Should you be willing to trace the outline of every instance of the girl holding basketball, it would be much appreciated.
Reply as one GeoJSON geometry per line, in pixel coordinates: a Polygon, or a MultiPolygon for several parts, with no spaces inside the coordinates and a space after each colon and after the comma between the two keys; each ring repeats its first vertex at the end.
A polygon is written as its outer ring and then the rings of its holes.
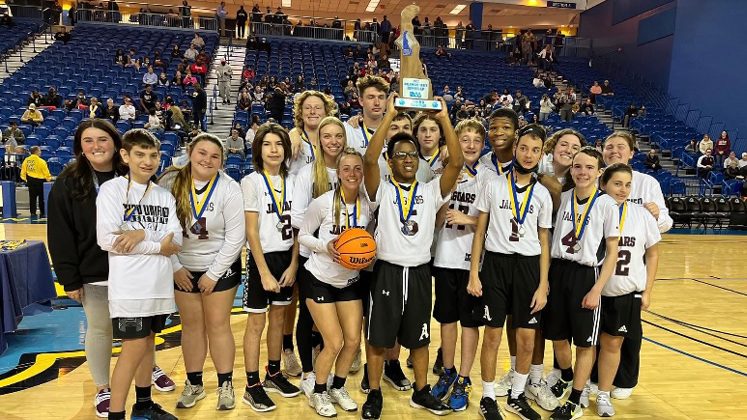
{"type": "Polygon", "coordinates": [[[637,204],[628,202],[632,188],[633,172],[630,167],[623,163],[614,163],[606,168],[600,182],[601,186],[619,207],[620,228],[619,251],[614,273],[602,291],[601,342],[598,365],[599,377],[599,392],[597,396],[597,414],[602,417],[612,417],[615,413],[610,398],[613,382],[620,360],[622,344],[629,339],[641,340],[642,333],[640,312],[649,306],[658,264],[658,243],[661,239],[656,221],[647,209],[637,204]]]}
{"type": "Polygon", "coordinates": [[[555,220],[551,254],[552,258],[549,280],[550,293],[544,314],[544,338],[553,341],[554,351],[563,376],[553,387],[563,391],[570,385],[566,371],[573,378],[571,394],[566,403],[555,410],[550,418],[554,420],[568,420],[583,416],[583,407],[588,406],[588,394],[582,403],[582,394],[591,373],[598,337],[600,322],[600,302],[602,290],[614,271],[618,253],[619,221],[619,208],[613,199],[598,190],[597,183],[603,162],[601,154],[592,147],[583,147],[573,158],[570,173],[575,187],[562,193],[560,206],[555,220]],[[576,358],[575,369],[571,370],[572,360],[570,338],[576,346],[576,358]],[[606,255],[600,260],[598,255],[601,245],[606,255]]]}
{"type": "Polygon", "coordinates": [[[368,264],[359,262],[364,260],[370,263],[375,255],[372,251],[375,246],[369,234],[359,228],[366,248],[360,248],[360,240],[342,235],[346,242],[340,244],[349,250],[335,248],[338,236],[349,229],[365,227],[373,216],[373,211],[360,187],[363,177],[363,161],[360,153],[348,147],[339,155],[336,166],[340,185],[313,200],[307,209],[299,234],[299,241],[311,250],[311,255],[305,265],[310,274],[306,303],[323,338],[325,345],[315,362],[316,380],[309,403],[322,417],[332,417],[338,415],[332,403],[337,403],[344,411],[356,411],[358,407],[345,388],[345,381],[356,353],[360,347],[362,320],[362,296],[364,292],[359,281],[359,271],[348,267],[363,267],[368,264]],[[327,378],[334,362],[335,373],[331,388],[327,390],[327,378]],[[313,236],[318,231],[318,237],[313,236]]]}

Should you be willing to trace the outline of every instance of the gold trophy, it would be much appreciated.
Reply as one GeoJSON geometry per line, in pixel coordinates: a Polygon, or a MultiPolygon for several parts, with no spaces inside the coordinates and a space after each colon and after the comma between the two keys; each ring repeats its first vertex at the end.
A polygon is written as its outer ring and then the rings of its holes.
{"type": "Polygon", "coordinates": [[[425,73],[420,58],[420,46],[414,35],[412,20],[418,14],[420,9],[417,5],[413,4],[404,8],[401,13],[401,35],[394,41],[400,51],[400,75],[399,96],[395,102],[395,108],[402,109],[428,111],[440,111],[442,107],[440,101],[434,100],[431,82],[425,73]]]}

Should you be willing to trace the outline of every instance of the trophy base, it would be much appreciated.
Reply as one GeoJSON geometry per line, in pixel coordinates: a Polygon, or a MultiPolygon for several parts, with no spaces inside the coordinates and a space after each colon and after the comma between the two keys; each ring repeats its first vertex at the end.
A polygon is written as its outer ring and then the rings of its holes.
{"type": "Polygon", "coordinates": [[[440,101],[431,99],[426,100],[422,99],[407,98],[397,97],[394,106],[398,109],[414,110],[425,111],[440,111],[442,108],[440,101]]]}

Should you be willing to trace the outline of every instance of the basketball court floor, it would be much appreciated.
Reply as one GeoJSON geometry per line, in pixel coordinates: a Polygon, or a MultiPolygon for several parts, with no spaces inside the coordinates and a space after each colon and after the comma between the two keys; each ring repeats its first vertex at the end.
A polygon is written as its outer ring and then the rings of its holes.
{"type": "MultiPolygon", "coordinates": [[[[681,235],[667,234],[662,241],[659,271],[650,310],[643,314],[644,330],[640,383],[630,400],[614,401],[619,419],[744,419],[747,392],[747,237],[740,235],[681,235]]],[[[95,419],[93,404],[94,387],[82,353],[80,321],[84,319],[81,309],[61,298],[55,311],[25,318],[16,334],[6,335],[11,346],[0,358],[0,419],[95,419]]],[[[193,409],[175,411],[176,400],[186,377],[179,347],[179,318],[158,339],[157,363],[177,382],[177,391],[163,394],[154,390],[154,400],[184,419],[253,418],[280,419],[317,418],[304,396],[286,400],[273,395],[279,409],[260,415],[241,403],[231,412],[215,411],[215,393],[211,394],[193,409]]],[[[409,407],[410,392],[397,392],[384,382],[384,418],[423,419],[436,417],[409,407]]],[[[238,347],[234,373],[238,401],[244,384],[242,340],[246,317],[237,307],[231,322],[238,347]]],[[[46,224],[0,224],[0,239],[46,239],[46,224]]],[[[465,412],[449,414],[449,418],[470,419],[480,418],[477,407],[481,393],[479,366],[477,362],[470,375],[474,384],[470,406],[465,412]]],[[[366,396],[357,389],[363,372],[348,378],[348,389],[361,406],[366,396]]],[[[205,365],[206,390],[216,389],[215,372],[209,359],[205,365]]],[[[436,322],[432,325],[431,364],[440,340],[436,322]]],[[[502,371],[509,366],[507,350],[501,348],[498,367],[502,371]]],[[[585,418],[596,417],[594,402],[586,411],[585,418]]],[[[339,418],[359,418],[360,413],[340,413],[339,418]]],[[[408,353],[403,350],[401,358],[403,365],[408,353]]],[[[432,385],[438,379],[431,374],[429,380],[432,385]]],[[[263,344],[262,364],[267,362],[263,344]]],[[[504,411],[506,419],[518,418],[504,411]]],[[[538,409],[545,419],[551,414],[538,409]]],[[[548,345],[547,364],[552,363],[548,345]]],[[[412,371],[405,369],[405,373],[412,379],[412,371]]]]}

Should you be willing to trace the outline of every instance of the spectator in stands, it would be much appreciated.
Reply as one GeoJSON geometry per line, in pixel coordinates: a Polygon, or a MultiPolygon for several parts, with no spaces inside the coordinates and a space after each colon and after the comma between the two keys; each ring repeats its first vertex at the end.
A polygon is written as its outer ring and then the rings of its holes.
{"type": "Polygon", "coordinates": [[[613,88],[610,84],[609,80],[604,80],[604,84],[601,87],[602,92],[601,95],[604,96],[613,96],[614,94],[613,88]]]}
{"type": "Polygon", "coordinates": [[[112,98],[108,98],[106,106],[103,111],[103,117],[109,120],[112,124],[116,124],[119,119],[119,107],[116,106],[112,98]]]}
{"type": "Polygon", "coordinates": [[[436,50],[435,55],[440,58],[445,58],[449,56],[450,55],[442,45],[438,45],[436,50]]]}
{"type": "Polygon", "coordinates": [[[698,146],[698,150],[699,150],[701,154],[705,154],[707,150],[713,150],[714,146],[714,142],[710,138],[709,134],[704,134],[703,137],[698,146]]]}
{"type": "Polygon", "coordinates": [[[2,139],[6,149],[9,148],[12,150],[25,143],[25,136],[23,132],[18,127],[17,122],[11,121],[8,128],[3,132],[2,139]]]}
{"type": "Polygon", "coordinates": [[[572,121],[573,117],[573,106],[576,102],[576,95],[573,90],[570,86],[566,91],[563,91],[559,88],[555,98],[554,102],[559,111],[560,116],[563,120],[568,122],[572,121]]]}
{"type": "Polygon", "coordinates": [[[707,149],[703,155],[698,158],[697,163],[697,170],[700,177],[706,180],[713,169],[715,163],[712,154],[712,149],[707,149]]]}
{"type": "Polygon", "coordinates": [[[543,89],[544,87],[544,82],[541,76],[542,76],[541,72],[540,71],[536,71],[532,80],[532,84],[535,88],[539,89],[543,89]]]}
{"type": "Polygon", "coordinates": [[[35,89],[29,94],[29,96],[27,100],[27,105],[34,104],[38,107],[42,106],[43,104],[43,99],[44,99],[40,93],[35,89]]]}
{"type": "Polygon", "coordinates": [[[145,89],[141,92],[140,97],[139,105],[140,111],[144,114],[149,114],[150,109],[155,109],[155,104],[158,99],[156,94],[153,91],[153,86],[149,84],[145,84],[145,89]]]}
{"type": "Polygon", "coordinates": [[[258,115],[252,115],[252,120],[246,132],[245,137],[245,150],[251,150],[252,144],[254,140],[257,131],[261,125],[261,123],[258,115]]]}
{"type": "Polygon", "coordinates": [[[164,132],[164,127],[157,115],[155,107],[148,110],[148,122],[144,126],[144,128],[154,133],[164,132]]]}
{"type": "Polygon", "coordinates": [[[136,109],[132,103],[132,98],[128,96],[124,96],[124,104],[119,107],[119,121],[131,122],[135,120],[136,116],[136,109]]]}
{"type": "Polygon", "coordinates": [[[46,209],[44,201],[43,187],[45,181],[51,181],[52,178],[45,160],[41,158],[41,150],[39,146],[32,146],[30,149],[31,155],[24,160],[22,164],[20,177],[26,183],[28,187],[30,206],[30,211],[31,217],[37,217],[37,199],[39,204],[40,218],[46,218],[45,213],[46,209]]]}
{"type": "Polygon", "coordinates": [[[9,14],[8,10],[6,9],[1,18],[0,16],[0,26],[3,26],[12,27],[15,25],[12,18],[9,14]]]}
{"type": "Polygon", "coordinates": [[[529,110],[529,101],[527,97],[523,95],[522,90],[517,90],[515,94],[512,106],[513,110],[519,114],[523,114],[525,112],[529,110]]]}
{"type": "Polygon", "coordinates": [[[248,14],[245,9],[243,5],[239,5],[241,6],[237,12],[235,20],[236,20],[236,24],[237,32],[236,36],[239,38],[243,38],[245,35],[246,23],[248,19],[248,14]]]}
{"type": "Polygon", "coordinates": [[[252,102],[251,98],[246,90],[245,90],[240,93],[237,105],[240,110],[246,111],[250,111],[251,109],[252,102]]]}
{"type": "Polygon", "coordinates": [[[462,85],[457,85],[456,90],[455,94],[454,92],[454,97],[455,101],[459,101],[464,102],[465,100],[465,96],[462,85]]]}
{"type": "Polygon", "coordinates": [[[183,80],[184,78],[182,74],[179,70],[177,70],[174,75],[174,77],[170,80],[171,86],[184,88],[183,80]]]}
{"type": "Polygon", "coordinates": [[[602,89],[600,85],[599,86],[598,81],[594,81],[593,84],[590,89],[590,97],[592,101],[592,103],[596,103],[596,96],[602,94],[602,89]]]}
{"type": "Polygon", "coordinates": [[[660,159],[657,153],[655,148],[651,148],[646,156],[644,163],[645,167],[650,170],[657,171],[661,169],[660,159]]]}
{"type": "Polygon", "coordinates": [[[275,88],[271,95],[267,101],[266,108],[270,113],[272,117],[279,123],[281,123],[283,118],[283,112],[285,108],[285,103],[286,97],[280,87],[275,87],[275,88]]]}
{"type": "Polygon", "coordinates": [[[21,118],[21,123],[28,124],[33,126],[37,126],[43,122],[44,118],[41,112],[37,109],[36,105],[32,103],[28,105],[28,109],[24,113],[21,118]]]}
{"type": "Polygon", "coordinates": [[[220,63],[220,64],[215,70],[217,78],[219,90],[219,94],[222,99],[222,104],[231,104],[230,97],[231,96],[230,89],[230,85],[233,73],[230,64],[229,66],[224,58],[220,63]]]}
{"type": "Polygon", "coordinates": [[[156,85],[158,82],[158,76],[154,73],[154,69],[152,65],[147,67],[147,72],[143,75],[142,82],[146,85],[151,85],[149,86],[156,85]]]}
{"type": "Polygon", "coordinates": [[[182,87],[185,88],[190,86],[194,86],[199,83],[199,81],[192,73],[190,69],[187,69],[186,74],[182,81],[182,87]]]}
{"type": "Polygon", "coordinates": [[[508,89],[504,89],[502,94],[499,99],[499,102],[501,107],[505,107],[507,108],[512,107],[514,101],[513,98],[508,89]]]}
{"type": "Polygon", "coordinates": [[[219,5],[216,10],[216,17],[218,20],[220,31],[220,36],[225,38],[225,32],[226,20],[228,13],[223,0],[219,5]]]}
{"type": "Polygon", "coordinates": [[[555,63],[554,51],[552,45],[548,44],[537,55],[539,59],[539,68],[545,71],[554,71],[555,63]]]}
{"type": "Polygon", "coordinates": [[[741,158],[738,162],[738,167],[740,172],[740,176],[745,177],[747,177],[747,152],[743,152],[741,156],[741,158]]]}
{"type": "Polygon", "coordinates": [[[92,97],[90,100],[90,104],[88,107],[88,118],[92,119],[97,118],[101,118],[103,111],[103,107],[96,97],[92,97]]]}
{"type": "Polygon", "coordinates": [[[207,62],[202,58],[198,56],[195,62],[190,65],[189,69],[194,76],[197,77],[201,85],[206,85],[207,74],[208,70],[207,62]]]}
{"type": "Polygon", "coordinates": [[[635,104],[631,103],[628,108],[627,108],[623,117],[623,127],[630,127],[631,122],[634,117],[638,116],[639,110],[637,106],[635,104]]]}
{"type": "Polygon", "coordinates": [[[181,53],[180,48],[178,44],[174,44],[171,51],[170,56],[173,59],[177,59],[182,58],[183,54],[181,53]]]}
{"type": "Polygon", "coordinates": [[[555,106],[552,101],[547,94],[544,94],[540,101],[539,122],[545,121],[555,108],[555,106]]]}
{"type": "Polygon", "coordinates": [[[724,159],[728,156],[731,149],[730,139],[726,130],[723,130],[718,138],[715,143],[715,152],[714,157],[716,162],[716,166],[720,168],[723,164],[724,159]]]}
{"type": "Polygon", "coordinates": [[[684,151],[694,156],[699,154],[698,141],[695,139],[691,139],[688,144],[688,145],[685,146],[684,151]]]}
{"type": "Polygon", "coordinates": [[[180,13],[182,17],[182,27],[185,28],[189,28],[192,26],[191,19],[191,7],[188,3],[187,0],[182,1],[182,6],[178,9],[180,9],[180,13]]]}
{"type": "Polygon", "coordinates": [[[244,140],[240,136],[239,130],[234,128],[231,130],[231,134],[224,142],[224,146],[229,154],[236,154],[240,155],[243,160],[245,157],[245,147],[244,140]]]}
{"type": "Polygon", "coordinates": [[[190,61],[194,61],[197,56],[198,52],[197,48],[194,44],[190,44],[189,48],[184,52],[183,58],[184,58],[190,61]]]}
{"type": "Polygon", "coordinates": [[[199,33],[199,32],[195,31],[193,39],[191,40],[191,44],[195,46],[198,51],[202,51],[205,47],[205,45],[206,45],[204,40],[199,33]]]}
{"type": "Polygon", "coordinates": [[[121,49],[117,49],[115,53],[114,63],[120,65],[124,66],[124,65],[126,61],[127,57],[123,50],[121,49]]]}
{"type": "Polygon", "coordinates": [[[595,109],[591,97],[589,97],[582,103],[579,109],[579,112],[583,114],[588,116],[596,114],[595,113],[595,109]]]}
{"type": "Polygon", "coordinates": [[[726,159],[725,158],[723,164],[724,172],[724,176],[728,179],[733,179],[741,176],[740,173],[739,162],[734,151],[731,151],[726,159]]]}
{"type": "Polygon", "coordinates": [[[192,110],[194,125],[196,127],[200,127],[203,131],[207,131],[206,125],[204,119],[205,114],[207,110],[207,97],[206,93],[202,87],[199,83],[194,83],[194,88],[195,90],[192,95],[192,110]]]}
{"type": "Polygon", "coordinates": [[[169,87],[171,83],[168,77],[164,71],[161,71],[158,78],[156,85],[160,87],[169,87]]]}
{"type": "Polygon", "coordinates": [[[65,44],[67,44],[71,39],[71,34],[67,31],[65,26],[61,26],[60,31],[55,34],[55,40],[57,40],[61,41],[65,44]]]}
{"type": "Polygon", "coordinates": [[[50,87],[47,94],[44,99],[43,102],[45,108],[53,110],[62,106],[62,97],[59,95],[54,87],[50,87]]]}

